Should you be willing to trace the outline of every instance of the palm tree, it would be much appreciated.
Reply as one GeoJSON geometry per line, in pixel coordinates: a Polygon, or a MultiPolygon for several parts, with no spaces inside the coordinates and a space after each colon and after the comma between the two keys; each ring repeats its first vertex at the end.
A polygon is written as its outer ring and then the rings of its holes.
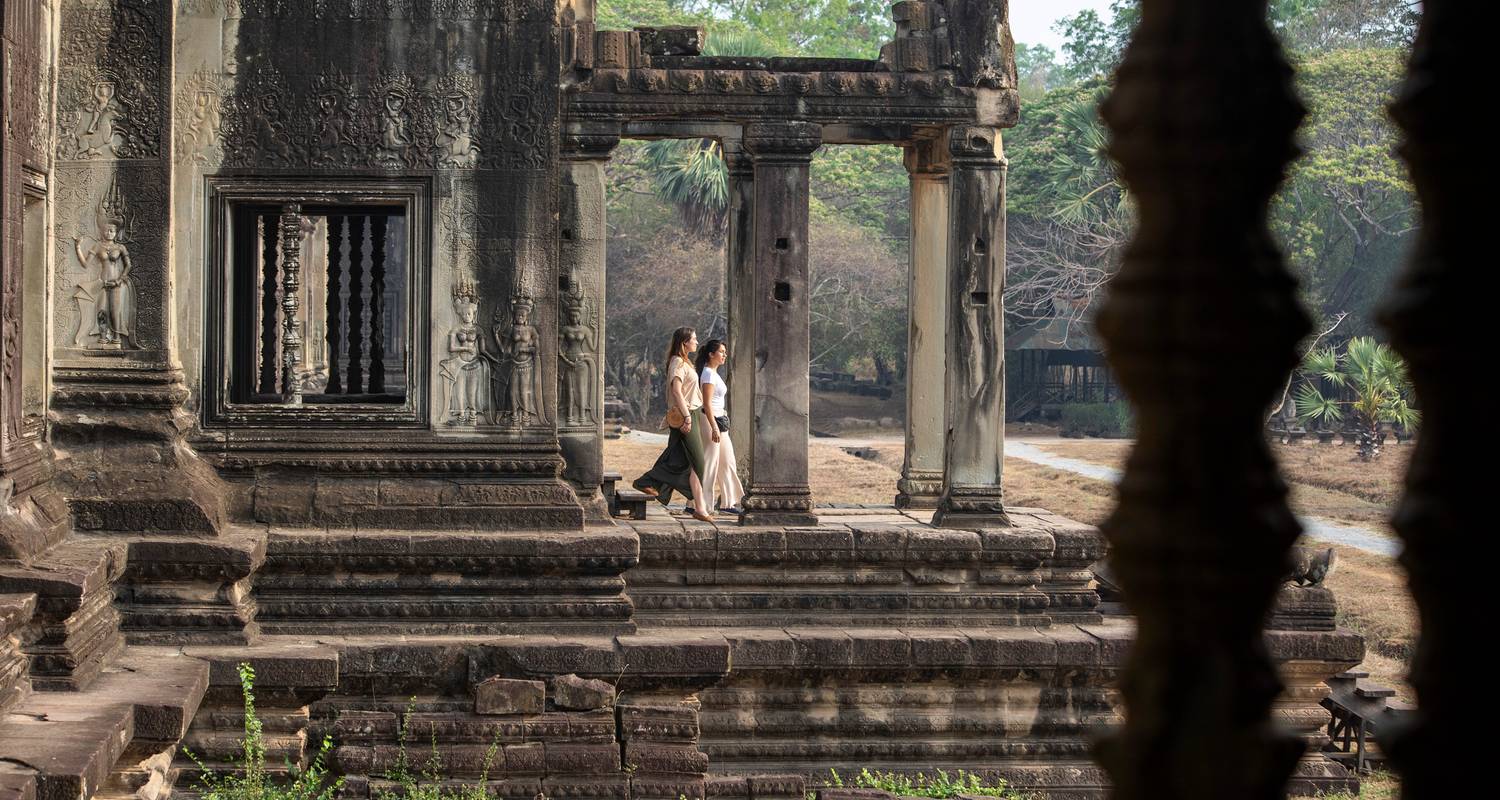
{"type": "MultiPolygon", "coordinates": [[[[657,197],[676,207],[686,223],[700,232],[716,236],[724,230],[729,203],[727,170],[720,143],[709,139],[674,139],[649,142],[645,148],[644,163],[657,197]]],[[[754,30],[711,31],[706,38],[702,53],[709,56],[770,56],[775,45],[766,37],[754,30]]]]}
{"type": "Polygon", "coordinates": [[[1403,360],[1387,345],[1368,337],[1357,337],[1349,341],[1342,355],[1329,347],[1309,354],[1301,370],[1305,381],[1297,392],[1296,405],[1300,418],[1323,425],[1344,419],[1346,414],[1351,415],[1357,431],[1357,457],[1364,462],[1372,460],[1380,455],[1381,424],[1389,422],[1410,430],[1419,420],[1421,415],[1410,403],[1412,389],[1403,360]],[[1324,385],[1349,392],[1351,399],[1341,399],[1339,393],[1324,395],[1324,385]]]}

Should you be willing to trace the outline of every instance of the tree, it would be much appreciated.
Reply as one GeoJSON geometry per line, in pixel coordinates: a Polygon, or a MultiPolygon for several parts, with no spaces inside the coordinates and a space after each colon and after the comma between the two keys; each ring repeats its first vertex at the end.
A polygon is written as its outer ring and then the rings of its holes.
{"type": "Polygon", "coordinates": [[[1403,69],[1403,52],[1391,49],[1344,49],[1313,56],[1299,63],[1298,90],[1310,112],[1298,135],[1304,155],[1293,164],[1288,179],[1273,204],[1272,226],[1287,251],[1291,264],[1302,278],[1307,301],[1323,317],[1350,312],[1355,333],[1368,329],[1371,308],[1404,256],[1417,222],[1414,197],[1404,168],[1395,156],[1396,133],[1385,111],[1403,69]]]}
{"type": "Polygon", "coordinates": [[[1020,94],[1023,104],[1041,99],[1046,93],[1064,85],[1065,76],[1062,68],[1057,62],[1057,53],[1050,48],[1043,45],[1031,45],[1017,42],[1015,46],[1015,56],[1020,94]]]}
{"type": "Polygon", "coordinates": [[[1063,73],[1068,84],[1110,74],[1114,71],[1140,15],[1137,0],[1111,0],[1109,19],[1104,21],[1094,9],[1086,9],[1056,22],[1052,28],[1064,36],[1063,53],[1066,58],[1063,73]]]}
{"type": "Polygon", "coordinates": [[[1412,389],[1403,360],[1387,345],[1368,337],[1357,337],[1349,341],[1343,355],[1331,348],[1314,351],[1307,358],[1302,368],[1304,382],[1297,392],[1296,403],[1298,413],[1304,420],[1326,426],[1350,416],[1358,432],[1357,459],[1368,461],[1378,458],[1380,451],[1380,424],[1388,422],[1410,429],[1419,421],[1419,413],[1410,403],[1412,389]],[[1324,386],[1348,391],[1352,399],[1343,399],[1336,393],[1324,393],[1324,386]]]}
{"type": "Polygon", "coordinates": [[[1007,148],[1011,166],[1008,181],[1007,272],[1005,303],[1010,324],[1023,324],[1064,315],[1079,323],[1091,317],[1094,298],[1116,270],[1133,225],[1129,199],[1106,152],[1107,135],[1097,114],[1097,105],[1109,87],[1098,79],[1051,93],[1024,111],[1021,123],[1012,133],[1007,148]]]}
{"type": "Polygon", "coordinates": [[[1286,46],[1295,51],[1313,53],[1348,47],[1369,48],[1407,47],[1411,44],[1419,14],[1419,3],[1414,0],[1274,0],[1271,6],[1271,20],[1286,46]]]}

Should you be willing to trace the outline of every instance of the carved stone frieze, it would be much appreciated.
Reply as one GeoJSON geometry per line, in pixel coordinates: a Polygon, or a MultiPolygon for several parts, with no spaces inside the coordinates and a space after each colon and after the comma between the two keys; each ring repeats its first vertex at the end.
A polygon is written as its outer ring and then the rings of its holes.
{"type": "Polygon", "coordinates": [[[163,31],[161,5],[151,0],[120,0],[105,4],[72,0],[62,6],[56,154],[60,160],[123,159],[156,159],[164,153],[169,78],[166,65],[170,64],[168,35],[163,31]]]}
{"type": "MultiPolygon", "coordinates": [[[[235,89],[222,76],[200,82],[217,88],[222,124],[194,128],[214,138],[197,147],[222,150],[224,167],[358,168],[400,171],[415,169],[460,170],[474,169],[543,170],[555,152],[558,128],[554,98],[534,75],[494,75],[482,83],[471,71],[436,75],[398,72],[352,77],[331,66],[312,75],[290,75],[264,64],[241,76],[235,89]]],[[[190,115],[183,123],[193,128],[192,110],[200,102],[211,108],[216,102],[205,96],[192,107],[179,103],[190,115]]]]}
{"type": "Polygon", "coordinates": [[[223,103],[232,86],[228,76],[205,69],[199,69],[178,85],[174,105],[174,159],[178,162],[194,162],[217,166],[222,157],[220,142],[223,103]]]}

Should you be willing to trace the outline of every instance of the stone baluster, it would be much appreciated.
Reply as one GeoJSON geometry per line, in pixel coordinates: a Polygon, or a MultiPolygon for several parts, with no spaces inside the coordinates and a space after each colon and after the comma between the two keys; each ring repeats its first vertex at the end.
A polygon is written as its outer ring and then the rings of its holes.
{"type": "Polygon", "coordinates": [[[1400,152],[1408,163],[1422,210],[1422,225],[1410,262],[1380,314],[1396,349],[1407,361],[1422,413],[1421,426],[1393,523],[1405,545],[1401,556],[1419,612],[1420,634],[1409,678],[1418,698],[1417,719],[1392,743],[1381,740],[1402,780],[1403,798],[1449,797],[1462,781],[1451,756],[1467,739],[1473,712],[1472,687],[1459,676],[1485,662],[1481,654],[1486,638],[1473,630],[1474,611],[1486,606],[1471,565],[1478,546],[1470,543],[1492,524],[1480,515],[1487,472],[1474,466],[1489,457],[1486,438],[1472,429],[1488,417],[1486,396],[1469,382],[1476,342],[1484,341],[1483,313],[1468,308],[1493,255],[1486,239],[1489,225],[1486,204],[1476,202],[1493,172],[1475,164],[1489,150],[1482,127],[1472,121],[1473,96],[1483,75],[1490,27],[1484,24],[1485,4],[1447,0],[1426,0],[1406,80],[1391,113],[1406,136],[1400,152]]]}
{"type": "Polygon", "coordinates": [[[933,525],[963,528],[1008,526],[1001,491],[1004,427],[1004,331],[1002,301],[1004,282],[1005,224],[1005,164],[999,130],[983,127],[958,127],[949,131],[947,146],[950,161],[946,291],[945,430],[943,487],[933,525]]]}
{"type": "Polygon", "coordinates": [[[328,220],[328,241],[326,311],[326,332],[325,337],[329,375],[325,394],[339,394],[343,392],[343,382],[340,364],[341,342],[341,297],[342,243],[344,220],[343,216],[329,215],[328,220]]]}
{"type": "Polygon", "coordinates": [[[369,393],[382,395],[385,391],[385,331],[384,327],[385,299],[385,270],[388,216],[383,214],[371,215],[371,293],[369,359],[369,393]]]}
{"type": "Polygon", "coordinates": [[[273,214],[262,214],[258,222],[261,249],[260,342],[259,379],[258,392],[265,395],[276,394],[279,370],[278,325],[277,319],[278,293],[278,275],[279,227],[273,214]]]}
{"type": "Polygon", "coordinates": [[[618,126],[571,122],[562,136],[561,207],[559,276],[560,300],[559,330],[560,348],[567,352],[570,326],[588,338],[574,351],[592,356],[586,381],[579,380],[567,364],[559,364],[560,393],[559,438],[565,463],[564,474],[584,507],[588,521],[607,522],[610,518],[601,493],[604,465],[603,389],[604,381],[606,230],[605,167],[619,139],[618,126]],[[585,414],[581,416],[569,411],[575,392],[581,398],[585,414]]]}
{"type": "Polygon", "coordinates": [[[299,297],[300,283],[302,224],[301,205],[293,203],[284,205],[279,219],[281,234],[280,254],[282,327],[281,372],[281,394],[283,403],[297,405],[302,404],[302,391],[300,369],[302,362],[302,345],[301,322],[299,318],[300,301],[299,297]]]}
{"type": "Polygon", "coordinates": [[[1267,0],[1144,0],[1141,18],[1102,113],[1114,137],[1110,148],[1139,207],[1137,232],[1097,320],[1111,363],[1136,411],[1138,438],[1119,487],[1119,505],[1101,528],[1113,546],[1112,563],[1139,627],[1121,682],[1126,721],[1122,730],[1100,744],[1098,752],[1120,798],[1279,798],[1303,744],[1271,723],[1270,710],[1280,688],[1263,636],[1263,623],[1288,566],[1288,550],[1300,532],[1262,431],[1264,410],[1296,361],[1296,343],[1310,328],[1266,224],[1266,207],[1295,151],[1292,135],[1303,113],[1291,88],[1291,71],[1266,21],[1267,0]]]}
{"type": "Polygon", "coordinates": [[[910,181],[911,238],[909,244],[908,340],[905,456],[895,502],[896,507],[935,507],[941,495],[944,464],[944,387],[947,360],[946,345],[948,278],[947,252],[949,229],[949,189],[946,141],[937,140],[906,148],[905,159],[910,181]]]}
{"type": "Polygon", "coordinates": [[[363,215],[349,216],[348,296],[345,315],[348,367],[346,374],[346,391],[351,394],[365,393],[364,352],[364,314],[363,293],[364,289],[363,248],[368,217],[363,215]]]}
{"type": "Polygon", "coordinates": [[[754,397],[752,344],[754,340],[754,311],[753,302],[754,251],[751,245],[753,227],[754,189],[754,172],[749,154],[745,152],[741,139],[724,139],[722,144],[728,175],[729,206],[726,236],[726,303],[728,310],[728,342],[730,357],[723,371],[728,388],[727,407],[730,418],[730,433],[742,473],[746,472],[752,459],[754,440],[752,432],[754,397]],[[739,354],[743,354],[743,365],[739,366],[739,354]]]}
{"type": "MultiPolygon", "coordinates": [[[[808,265],[809,162],[821,143],[821,127],[810,122],[754,123],[744,128],[744,147],[751,155],[754,176],[751,243],[755,269],[749,286],[755,328],[752,335],[754,420],[750,436],[753,448],[747,492],[742,508],[741,524],[816,524],[808,478],[810,319],[808,265]]],[[[742,361],[747,354],[743,343],[739,349],[742,361]]],[[[741,371],[735,381],[745,380],[741,371]]]]}

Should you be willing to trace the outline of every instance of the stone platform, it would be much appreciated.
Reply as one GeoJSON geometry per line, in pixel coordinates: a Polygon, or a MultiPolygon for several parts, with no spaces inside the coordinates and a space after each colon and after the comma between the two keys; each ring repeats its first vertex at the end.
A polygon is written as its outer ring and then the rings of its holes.
{"type": "MultiPolygon", "coordinates": [[[[452,780],[485,779],[501,798],[796,798],[824,784],[829,772],[966,770],[1059,798],[1103,797],[1106,777],[1090,760],[1092,741],[1121,722],[1115,683],[1134,633],[1130,618],[1104,611],[1089,568],[1105,554],[1098,531],[1039,509],[1008,509],[1013,527],[975,531],[933,528],[919,510],[835,507],[808,528],[714,525],[676,516],[653,504],[647,519],[569,533],[400,531],[233,526],[217,538],[75,536],[31,566],[0,569],[12,650],[29,657],[30,668],[0,689],[13,705],[0,730],[29,732],[14,742],[40,747],[33,720],[70,720],[73,708],[116,717],[80,725],[104,738],[53,766],[7,771],[3,797],[88,796],[190,794],[198,766],[178,751],[183,744],[213,768],[229,768],[244,724],[235,665],[255,665],[257,700],[272,764],[305,763],[325,735],[334,737],[333,764],[357,798],[385,788],[405,730],[412,758],[421,760],[436,740],[452,780]],[[181,733],[137,731],[141,699],[163,696],[161,681],[187,681],[181,733]],[[582,703],[558,684],[573,675],[609,684],[582,703]]],[[[1289,588],[1266,639],[1287,684],[1276,718],[1312,744],[1293,787],[1306,793],[1351,786],[1347,772],[1321,756],[1323,679],[1357,664],[1363,653],[1359,637],[1333,628],[1333,604],[1323,588],[1289,588]]],[[[6,738],[0,762],[34,764],[35,752],[18,753],[6,738]]]]}

